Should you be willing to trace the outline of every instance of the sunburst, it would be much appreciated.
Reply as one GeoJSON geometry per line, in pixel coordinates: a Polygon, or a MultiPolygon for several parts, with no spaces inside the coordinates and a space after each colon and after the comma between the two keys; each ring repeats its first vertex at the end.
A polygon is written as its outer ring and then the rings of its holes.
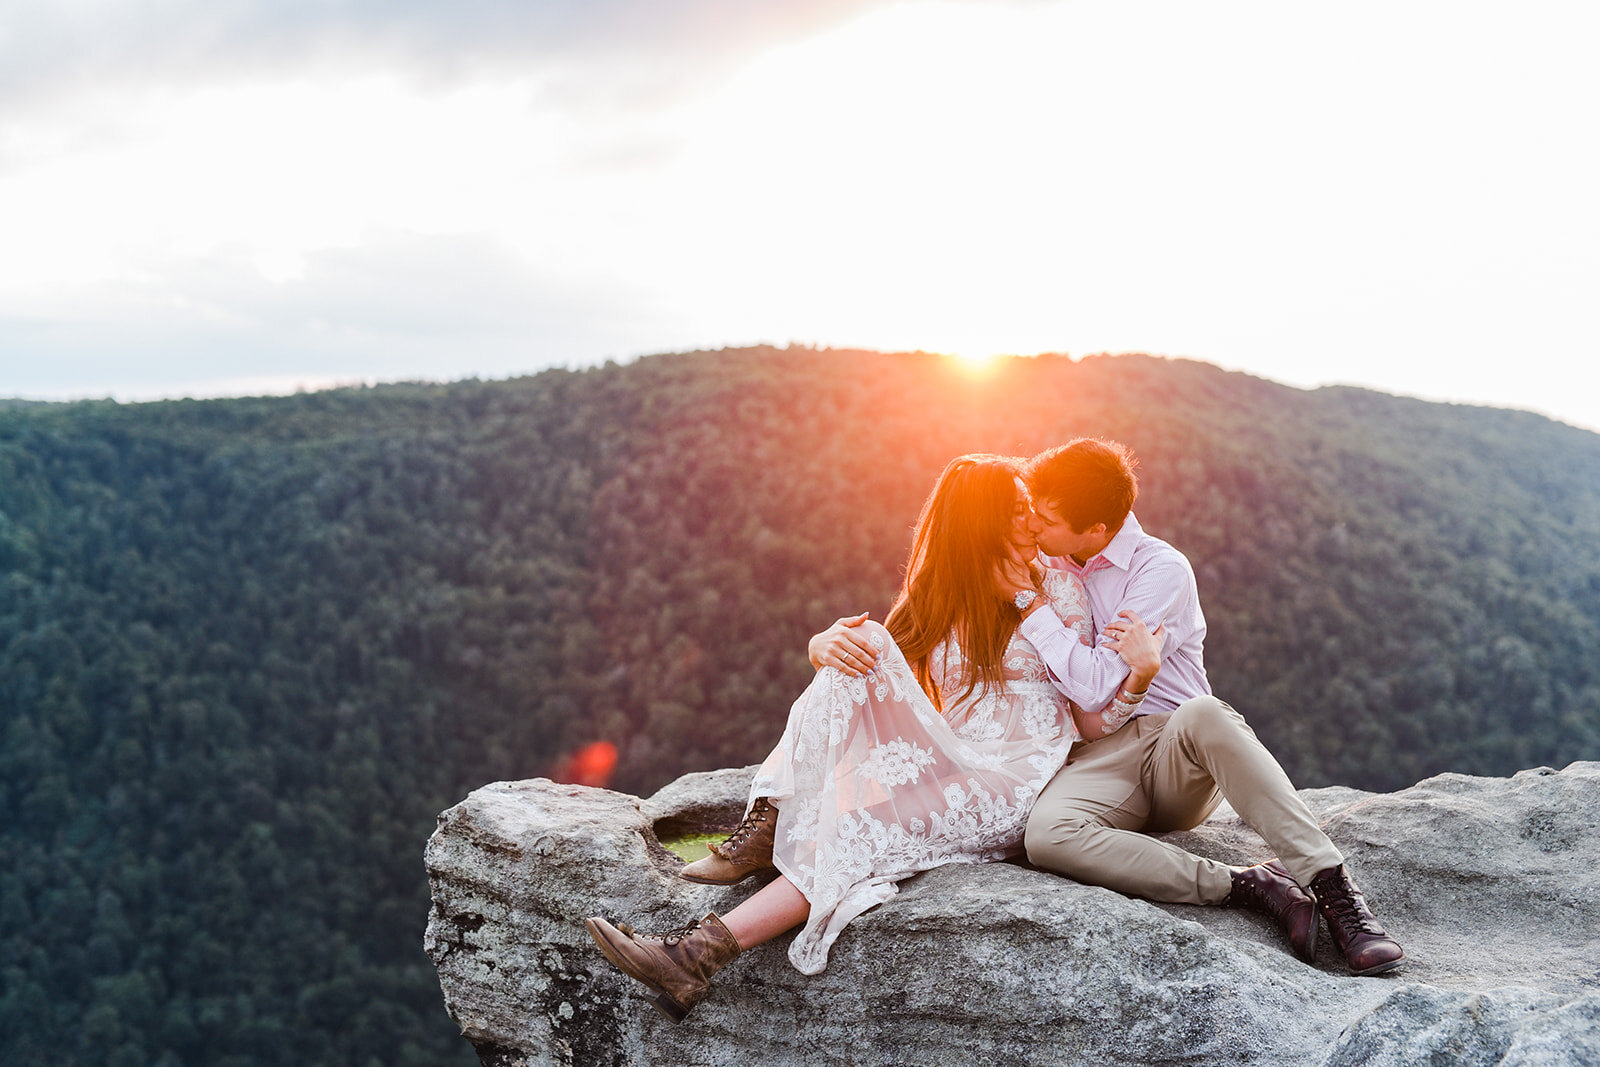
{"type": "Polygon", "coordinates": [[[974,376],[984,376],[993,373],[999,362],[999,355],[995,353],[972,353],[961,352],[948,354],[950,359],[965,372],[974,376]]]}

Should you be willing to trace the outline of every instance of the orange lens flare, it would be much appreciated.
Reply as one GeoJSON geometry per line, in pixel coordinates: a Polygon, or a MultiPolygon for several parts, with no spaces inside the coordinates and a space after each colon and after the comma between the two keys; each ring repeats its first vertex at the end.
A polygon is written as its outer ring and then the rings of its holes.
{"type": "Polygon", "coordinates": [[[560,762],[551,775],[552,780],[565,784],[575,784],[594,787],[605,787],[613,774],[618,760],[617,746],[608,741],[597,741],[582,747],[560,762]]]}

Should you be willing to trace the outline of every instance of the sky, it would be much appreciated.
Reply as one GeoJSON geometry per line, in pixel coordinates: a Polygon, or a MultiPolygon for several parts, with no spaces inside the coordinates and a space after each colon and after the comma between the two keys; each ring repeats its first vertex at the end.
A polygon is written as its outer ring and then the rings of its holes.
{"type": "Polygon", "coordinates": [[[1299,386],[1355,384],[1424,398],[1526,408],[1600,432],[1600,63],[1600,7],[1589,3],[1363,2],[1311,5],[1278,2],[750,0],[339,0],[0,0],[0,396],[139,399],[284,392],[339,383],[508,376],[658,352],[766,343],[990,354],[1141,352],[1195,358],[1299,386]]]}

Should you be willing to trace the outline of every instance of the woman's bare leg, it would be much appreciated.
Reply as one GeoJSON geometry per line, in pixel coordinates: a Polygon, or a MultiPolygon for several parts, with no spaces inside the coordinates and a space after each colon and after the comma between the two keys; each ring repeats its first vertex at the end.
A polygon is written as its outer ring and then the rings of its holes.
{"type": "Polygon", "coordinates": [[[780,935],[805,921],[811,911],[809,902],[787,877],[781,875],[721,917],[725,925],[738,941],[741,949],[747,950],[780,935]]]}

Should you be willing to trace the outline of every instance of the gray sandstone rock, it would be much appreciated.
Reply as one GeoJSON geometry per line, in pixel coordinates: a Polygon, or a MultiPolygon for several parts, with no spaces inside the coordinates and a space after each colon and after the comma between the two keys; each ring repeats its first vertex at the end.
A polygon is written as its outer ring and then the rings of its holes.
{"type": "Polygon", "coordinates": [[[1404,985],[1348,1029],[1327,1062],[1327,1067],[1412,1067],[1419,1064],[1448,1064],[1452,1067],[1558,1067],[1571,1064],[1600,1065],[1600,992],[1568,997],[1517,987],[1465,994],[1419,985],[1404,985]]]}
{"type": "MultiPolygon", "coordinates": [[[[588,939],[581,919],[599,913],[660,933],[708,910],[727,911],[755,887],[701,887],[675,877],[679,863],[656,838],[736,823],[754,768],[686,776],[647,799],[539,780],[487,785],[444,813],[425,853],[434,897],[425,944],[438,969],[447,1008],[486,1065],[722,1065],[1211,1064],[1600,1064],[1600,762],[1495,779],[1446,774],[1384,796],[1340,788],[1303,791],[1385,923],[1407,949],[1408,963],[1393,976],[1349,978],[1325,934],[1316,967],[1289,956],[1265,918],[1224,909],[1151,904],[1015,864],[945,867],[907,880],[896,898],[856,920],[836,943],[826,973],[807,979],[788,965],[783,939],[744,954],[715,978],[711,993],[679,1027],[650,1010],[642,987],[611,969],[588,939]]],[[[1199,853],[1242,864],[1268,858],[1265,845],[1225,807],[1199,829],[1169,838],[1199,853]]]]}

